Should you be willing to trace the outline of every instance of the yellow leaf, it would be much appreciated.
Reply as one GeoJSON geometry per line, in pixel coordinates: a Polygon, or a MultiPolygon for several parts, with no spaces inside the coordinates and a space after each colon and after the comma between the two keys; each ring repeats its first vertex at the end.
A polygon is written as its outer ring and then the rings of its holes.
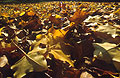
{"type": "Polygon", "coordinates": [[[25,13],[25,12],[23,12],[19,14],[21,15],[19,16],[23,16],[25,13]]]}
{"type": "Polygon", "coordinates": [[[7,43],[9,44],[6,44],[7,47],[11,47],[11,43],[7,43]]]}
{"type": "Polygon", "coordinates": [[[14,14],[19,14],[21,12],[19,11],[14,11],[14,14]]]}
{"type": "Polygon", "coordinates": [[[36,37],[36,39],[41,39],[43,35],[42,34],[38,34],[36,37]]]}
{"type": "Polygon", "coordinates": [[[50,53],[54,55],[55,58],[60,60],[64,62],[68,62],[71,66],[74,66],[73,62],[70,60],[69,56],[64,54],[62,51],[63,50],[51,50],[51,52],[50,53]]]}
{"type": "Polygon", "coordinates": [[[65,31],[61,29],[57,29],[59,30],[55,30],[53,34],[53,36],[56,40],[57,37],[64,38],[65,35],[68,31],[69,30],[65,31]]]}
{"type": "Polygon", "coordinates": [[[8,20],[7,23],[11,23],[15,20],[13,18],[12,20],[8,20]]]}
{"type": "Polygon", "coordinates": [[[9,17],[8,13],[2,13],[2,16],[7,17],[9,17]]]}
{"type": "Polygon", "coordinates": [[[48,31],[48,33],[52,33],[54,38],[56,39],[57,37],[62,38],[64,38],[65,34],[70,30],[66,30],[66,31],[63,29],[54,29],[53,25],[48,31]]]}
{"type": "Polygon", "coordinates": [[[0,36],[2,33],[1,32],[3,28],[4,28],[6,27],[2,27],[1,29],[0,27],[0,36]]]}
{"type": "Polygon", "coordinates": [[[32,11],[31,11],[26,14],[29,16],[34,16],[36,14],[32,11]]]}
{"type": "Polygon", "coordinates": [[[25,26],[26,24],[27,23],[23,20],[22,19],[20,23],[19,21],[19,25],[25,26]]]}
{"type": "Polygon", "coordinates": [[[59,15],[56,15],[55,18],[63,18],[59,15]]]}
{"type": "Polygon", "coordinates": [[[116,13],[120,14],[120,8],[118,9],[114,12],[113,11],[114,15],[116,13]]]}

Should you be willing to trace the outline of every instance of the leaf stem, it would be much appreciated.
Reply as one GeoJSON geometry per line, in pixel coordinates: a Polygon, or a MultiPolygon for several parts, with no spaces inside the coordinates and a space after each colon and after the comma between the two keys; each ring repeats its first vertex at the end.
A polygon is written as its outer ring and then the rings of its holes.
{"type": "MultiPolygon", "coordinates": [[[[31,58],[31,57],[26,54],[24,50],[22,50],[12,39],[12,42],[23,54],[34,63],[40,66],[42,66],[42,65],[31,58]]],[[[43,65],[43,67],[44,67],[44,66],[43,65]]]]}

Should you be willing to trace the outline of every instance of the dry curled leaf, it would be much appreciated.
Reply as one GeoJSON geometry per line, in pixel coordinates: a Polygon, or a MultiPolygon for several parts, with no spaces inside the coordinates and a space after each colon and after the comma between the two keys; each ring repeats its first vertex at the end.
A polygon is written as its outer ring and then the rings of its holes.
{"type": "Polygon", "coordinates": [[[69,17],[69,19],[71,22],[75,22],[76,25],[83,22],[87,17],[88,13],[86,12],[82,9],[83,10],[77,10],[72,17],[69,17]]]}

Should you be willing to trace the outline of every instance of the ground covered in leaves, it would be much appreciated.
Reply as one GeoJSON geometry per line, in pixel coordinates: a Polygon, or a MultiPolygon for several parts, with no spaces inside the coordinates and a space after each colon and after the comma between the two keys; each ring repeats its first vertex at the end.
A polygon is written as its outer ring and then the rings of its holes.
{"type": "Polygon", "coordinates": [[[17,4],[0,4],[0,78],[8,78],[6,77],[13,78],[119,78],[120,68],[120,3],[116,2],[109,3],[81,2],[42,2],[40,3],[17,4]]]}

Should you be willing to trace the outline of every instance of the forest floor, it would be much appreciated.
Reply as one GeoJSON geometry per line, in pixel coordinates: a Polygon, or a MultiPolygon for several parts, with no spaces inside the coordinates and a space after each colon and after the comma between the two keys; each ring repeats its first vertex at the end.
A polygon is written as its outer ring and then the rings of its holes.
{"type": "Polygon", "coordinates": [[[120,2],[75,2],[69,1],[59,2],[45,2],[37,3],[15,4],[0,4],[0,78],[120,78],[120,2]]]}

